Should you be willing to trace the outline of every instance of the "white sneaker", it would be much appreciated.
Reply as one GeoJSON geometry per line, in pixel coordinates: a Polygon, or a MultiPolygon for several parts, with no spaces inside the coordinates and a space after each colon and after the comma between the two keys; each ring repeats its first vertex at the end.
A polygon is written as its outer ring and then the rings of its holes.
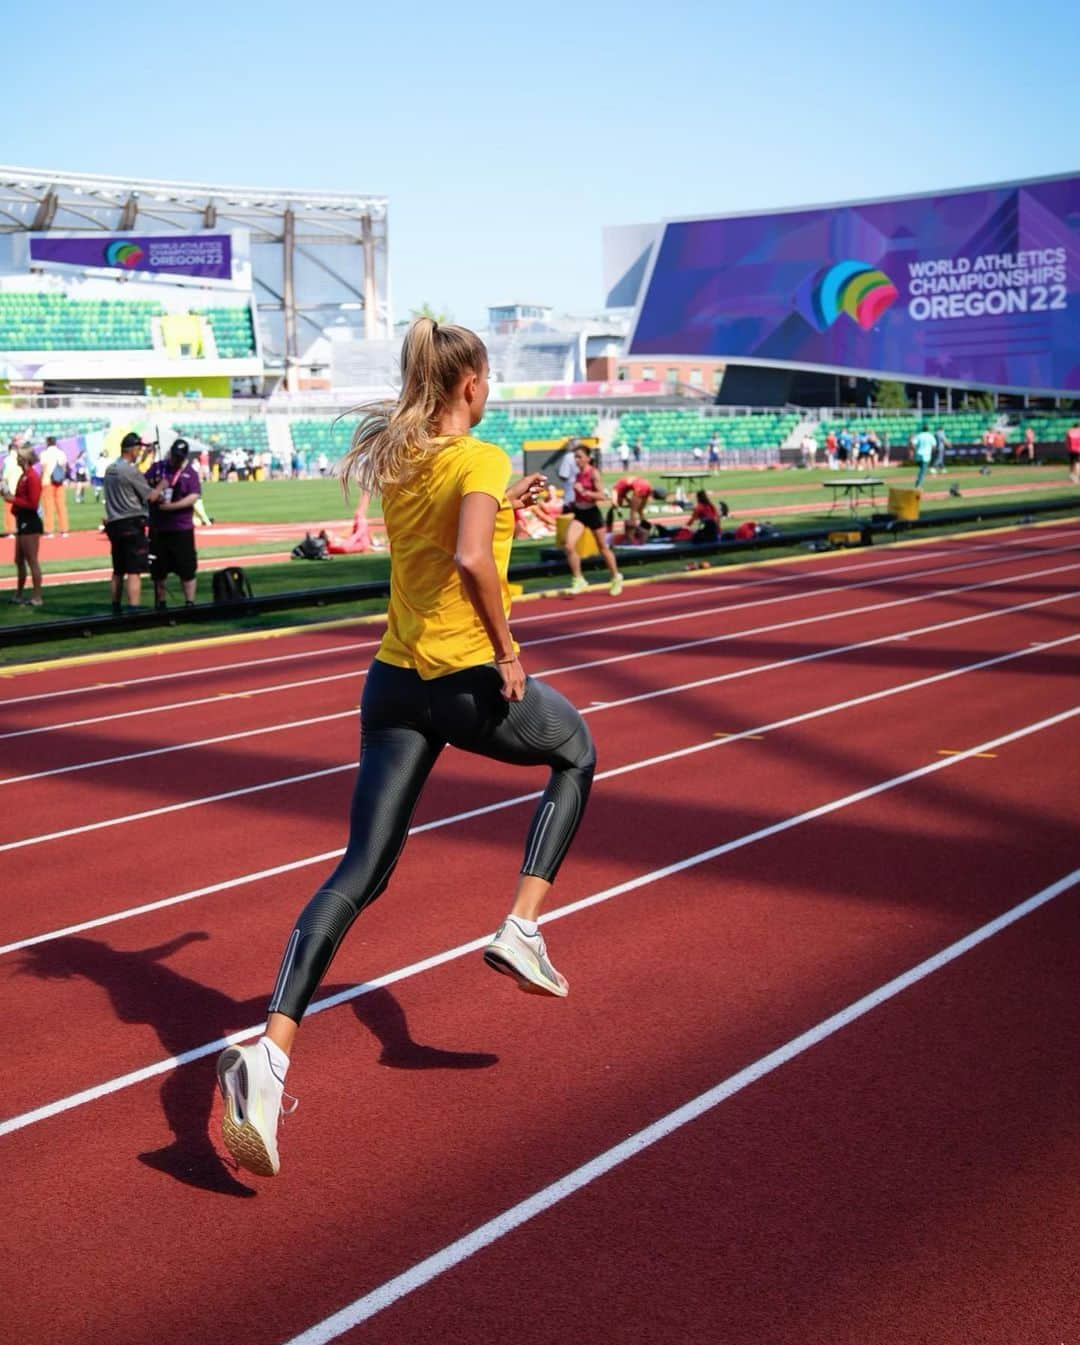
{"type": "Polygon", "coordinates": [[[543,936],[538,932],[527,936],[513,918],[507,917],[484,951],[484,960],[491,968],[516,980],[523,992],[558,997],[567,997],[569,987],[565,979],[548,960],[543,936]]]}
{"type": "Polygon", "coordinates": [[[571,583],[567,591],[572,594],[576,594],[584,592],[589,588],[588,582],[582,574],[572,579],[571,583]]]}
{"type": "Polygon", "coordinates": [[[617,573],[609,586],[609,594],[614,597],[619,596],[623,589],[624,578],[621,573],[617,573]]]}
{"type": "Polygon", "coordinates": [[[222,1131],[223,1144],[240,1166],[260,1176],[276,1175],[280,1168],[276,1137],[279,1116],[295,1111],[297,1099],[284,1092],[283,1081],[275,1072],[266,1046],[260,1041],[253,1045],[227,1048],[218,1059],[217,1070],[219,1085],[225,1104],[222,1131]],[[291,1105],[283,1107],[282,1097],[288,1098],[291,1105]]]}

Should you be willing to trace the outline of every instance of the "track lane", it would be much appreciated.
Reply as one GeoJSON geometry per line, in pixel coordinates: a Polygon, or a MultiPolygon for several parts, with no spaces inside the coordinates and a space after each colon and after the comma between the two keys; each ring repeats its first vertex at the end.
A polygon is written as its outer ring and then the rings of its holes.
{"type": "MultiPolygon", "coordinates": [[[[871,652],[876,660],[864,665],[866,651],[856,650],[813,666],[814,676],[791,677],[783,666],[756,674],[754,665],[731,673],[738,681],[708,685],[649,700],[648,734],[643,738],[637,717],[642,701],[595,710],[590,717],[599,745],[602,771],[655,754],[647,743],[664,744],[662,750],[684,751],[705,736],[761,727],[792,715],[818,714],[821,697],[833,696],[834,713],[847,715],[852,698],[896,691],[902,716],[907,698],[916,692],[907,681],[896,682],[893,665],[910,661],[918,682],[1011,651],[1010,620],[994,618],[949,630],[932,630],[925,651],[907,639],[898,654],[891,642],[871,652]],[[978,630],[978,643],[969,647],[973,630],[978,630]]],[[[201,845],[185,861],[189,887],[200,887],[220,876],[219,858],[227,856],[231,874],[244,859],[252,872],[267,868],[267,843],[272,855],[321,854],[341,844],[341,825],[352,784],[352,772],[341,772],[302,784],[249,795],[146,825],[147,837],[170,836],[172,827],[200,826],[201,845]],[[272,835],[267,830],[268,809],[274,819],[272,835]]],[[[96,836],[101,852],[94,862],[100,892],[145,889],[146,873],[172,872],[171,866],[142,861],[137,843],[125,827],[106,832],[65,838],[49,845],[54,884],[50,907],[51,928],[79,921],[82,888],[78,875],[96,836]]],[[[429,825],[434,818],[460,813],[462,798],[472,807],[485,806],[502,797],[522,797],[522,773],[451,751],[437,770],[419,807],[417,822],[429,825]]],[[[17,866],[12,878],[12,907],[0,916],[0,944],[21,936],[9,922],[32,910],[37,875],[32,866],[23,873],[17,866]],[[20,880],[28,883],[25,904],[18,901],[20,880]]],[[[1059,638],[1057,607],[1024,612],[1024,637],[1059,638]]],[[[1068,644],[1051,667],[1069,668],[1068,644]]],[[[217,764],[222,773],[231,769],[227,755],[217,764]]],[[[111,903],[113,911],[136,903],[111,903]]],[[[833,716],[825,715],[827,733],[833,716]]]]}
{"type": "MultiPolygon", "coordinates": [[[[714,774],[715,799],[699,767],[676,763],[608,781],[598,796],[554,900],[560,907],[579,899],[582,884],[606,887],[701,847],[755,832],[791,811],[806,812],[836,797],[836,782],[855,792],[923,763],[949,764],[939,754],[939,727],[930,713],[933,688],[920,694],[923,708],[898,736],[893,720],[880,717],[873,702],[858,708],[862,721],[851,721],[853,749],[838,746],[823,720],[811,720],[782,731],[775,740],[705,745],[711,761],[727,760],[727,769],[714,774]],[[664,797],[664,829],[657,831],[655,797],[664,797]],[[738,803],[727,801],[729,781],[738,780],[738,803]]],[[[488,817],[412,838],[393,886],[411,904],[401,909],[393,899],[377,903],[342,951],[334,969],[358,980],[371,973],[368,948],[377,948],[382,967],[431,955],[477,935],[499,910],[517,865],[526,809],[518,809],[498,831],[488,817]],[[417,929],[411,910],[443,910],[447,891],[455,893],[444,922],[417,929]]],[[[305,883],[302,871],[273,878],[245,890],[228,890],[200,899],[195,909],[173,908],[99,931],[61,939],[4,959],[9,977],[18,981],[26,968],[48,980],[60,977],[69,958],[111,959],[108,949],[132,951],[165,944],[180,930],[197,929],[201,940],[185,952],[202,977],[220,978],[221,949],[237,947],[237,901],[251,914],[241,943],[253,975],[243,999],[256,1003],[265,992],[265,968],[276,965],[284,936],[304,895],[318,880],[316,868],[305,883]]],[[[994,714],[974,712],[968,742],[957,728],[954,751],[984,740],[990,722],[1006,732],[1030,722],[1030,672],[999,668],[975,676],[993,676],[994,714]]],[[[919,786],[948,819],[960,808],[970,828],[988,831],[984,853],[998,857],[998,803],[988,808],[967,798],[963,780],[987,778],[974,773],[970,761],[919,786]]],[[[17,1052],[25,1052],[28,1066],[22,1082],[40,1086],[28,1064],[37,1054],[36,1028],[45,1004],[25,985],[9,1010],[17,1052]]],[[[126,1033],[113,1033],[107,1047],[80,1057],[74,1072],[113,1058],[117,1075],[132,1067],[132,1054],[153,1044],[146,1033],[134,1046],[126,1033]]],[[[96,1016],[79,981],[64,1021],[93,1023],[96,1016]]],[[[1073,705],[1072,681],[1063,678],[1056,691],[1040,698],[1041,707],[1073,705]]],[[[1060,854],[1067,837],[1046,834],[1041,842],[1049,854],[1060,854]]],[[[20,1110],[20,1071],[16,1067],[8,1104],[20,1110]]],[[[1054,731],[1060,741],[1077,740],[1074,722],[1054,731]]],[[[1022,808],[1013,821],[1033,828],[1038,820],[1022,808]]],[[[1048,656],[1029,653],[1022,662],[1045,665],[1048,656]]],[[[810,882],[814,858],[808,853],[803,881],[810,882]]],[[[57,991],[49,990],[47,1003],[58,1003],[57,991]]],[[[974,687],[963,705],[975,705],[974,687]]],[[[745,856],[731,862],[740,870],[745,856]]]]}
{"type": "MultiPolygon", "coordinates": [[[[274,718],[271,703],[294,689],[287,684],[209,699],[199,712],[200,726],[207,725],[201,737],[190,739],[194,715],[171,711],[103,724],[96,722],[78,732],[21,736],[7,743],[7,774],[0,778],[0,788],[10,789],[34,781],[108,764],[150,759],[154,752],[183,751],[191,742],[208,746],[215,737],[239,739],[243,735],[336,714],[345,719],[357,703],[363,681],[351,674],[338,674],[327,685],[314,678],[298,693],[305,698],[302,708],[323,710],[321,717],[302,712],[298,720],[274,718]],[[214,734],[216,712],[227,718],[226,734],[214,734]]],[[[635,632],[619,631],[613,653],[602,632],[582,634],[570,662],[530,665],[536,675],[555,677],[592,668],[605,668],[605,680],[617,687],[638,682],[650,671],[639,666],[645,660],[693,651],[705,657],[733,641],[786,629],[800,633],[824,623],[842,623],[847,617],[880,618],[880,613],[903,613],[924,599],[936,602],[954,602],[963,607],[989,606],[997,589],[1013,594],[1053,593],[1057,585],[1080,574],[1080,559],[1034,571],[935,589],[917,597],[892,598],[854,608],[844,608],[733,629],[725,624],[723,611],[697,617],[695,637],[671,642],[655,635],[644,647],[635,632]]]]}
{"type": "MultiPolygon", "coordinates": [[[[778,585],[797,591],[786,596],[806,597],[805,590],[828,584],[840,589],[853,584],[873,587],[876,577],[912,578],[924,573],[945,573],[1017,552],[1021,555],[1063,554],[1075,541],[1070,535],[1052,536],[1014,548],[977,545],[962,553],[908,553],[869,560],[817,558],[831,562],[828,567],[780,568],[763,578],[743,571],[733,583],[729,575],[695,576],[696,583],[676,579],[655,581],[642,596],[628,596],[617,603],[584,600],[572,603],[547,600],[520,610],[515,619],[531,641],[570,638],[578,631],[605,624],[618,624],[620,614],[636,613],[645,622],[653,610],[661,606],[675,620],[682,609],[689,613],[720,598],[733,609],[745,601],[767,604],[785,600],[785,595],[755,596],[778,585]],[[554,634],[544,632],[554,623],[554,634]]],[[[166,673],[145,672],[172,658],[177,651],[165,649],[136,660],[126,679],[87,686],[85,691],[98,693],[93,710],[99,714],[140,713],[137,701],[150,696],[150,704],[176,705],[178,678],[214,674],[215,690],[257,691],[275,678],[287,685],[289,678],[280,678],[280,665],[301,658],[308,664],[316,656],[309,647],[313,637],[299,633],[300,651],[220,662],[220,651],[192,651],[188,659],[200,654],[212,660],[202,668],[185,668],[166,673]],[[261,668],[258,684],[236,684],[235,673],[250,673],[251,668],[261,668]]],[[[48,726],[48,722],[71,722],[71,711],[58,720],[51,707],[61,704],[46,692],[0,702],[6,736],[48,726]]],[[[353,645],[326,642],[331,674],[348,670],[353,645]]],[[[357,627],[368,635],[354,646],[360,660],[378,644],[378,626],[357,627]]],[[[66,695],[79,688],[56,688],[57,694],[66,695]]],[[[184,687],[180,695],[188,699],[192,693],[184,687]]]]}
{"type": "Polygon", "coordinates": [[[514,1337],[522,1342],[614,1338],[628,1345],[714,1345],[719,1319],[726,1339],[793,1345],[860,1345],[870,1339],[901,1345],[970,1340],[996,1345],[1068,1339],[1075,1312],[1073,1258],[1061,1230],[1072,1222],[1080,1156],[1067,1139],[1076,1110],[1075,1043],[1080,1030],[1074,986],[1080,973],[1074,903],[1059,900],[997,936],[530,1222],[350,1331],[302,1334],[296,1345],[329,1339],[370,1345],[433,1338],[465,1343],[484,1338],[493,1306],[528,1265],[529,1296],[542,1310],[516,1314],[514,1337]]]}
{"type": "MultiPolygon", "coordinates": [[[[392,1275],[714,1082],[971,928],[974,909],[1002,909],[1016,893],[999,865],[992,883],[973,883],[964,858],[944,874],[933,846],[911,847],[925,820],[925,800],[905,791],[860,808],[859,826],[909,866],[884,864],[875,890],[851,890],[851,838],[847,826],[815,829],[813,846],[827,884],[808,893],[803,878],[805,844],[777,840],[756,854],[753,874],[737,877],[703,866],[618,903],[584,911],[559,933],[592,967],[566,1005],[537,1005],[491,977],[479,996],[476,965],[459,963],[396,987],[361,1027],[342,1011],[316,1016],[305,1029],[302,1074],[310,1087],[302,1111],[317,1117],[286,1128],[288,1179],[261,1185],[257,1201],[225,1200],[137,1162],[136,1153],[169,1141],[151,1085],[94,1104],[93,1119],[62,1118],[3,1140],[12,1175],[11,1218],[40,1290],[18,1305],[17,1328],[36,1341],[95,1339],[105,1328],[118,1345],[139,1339],[149,1312],[167,1340],[225,1331],[236,1341],[280,1339],[392,1275]],[[103,1226],[92,1234],[82,1221],[46,1228],[34,1215],[44,1200],[82,1212],[102,1183],[122,1184],[127,1197],[102,1209],[103,1226]],[[416,1042],[473,1055],[470,1061],[442,1059],[442,1068],[407,1068],[416,1042]],[[305,1249],[305,1294],[283,1297],[276,1286],[300,1245],[305,1249]],[[552,1009],[567,1009],[539,1052],[535,1037],[552,1009]],[[395,1043],[398,1068],[370,1069],[371,1062],[395,1043]],[[223,1258],[216,1233],[227,1205],[230,1253],[223,1258]],[[333,1135],[333,1162],[311,1135],[333,1135]],[[114,1255],[123,1246],[138,1246],[138,1259],[114,1255]],[[499,1056],[487,1068],[475,1053],[499,1056]],[[168,1311],[182,1297],[185,1313],[168,1311]]],[[[1015,819],[1033,781],[1046,782],[1045,745],[1032,738],[1019,745],[992,794],[1015,819]]],[[[207,1070],[192,1066],[166,1105],[187,1120],[209,1082],[207,1070]]],[[[178,1169],[191,1181],[208,1176],[192,1150],[178,1169]]],[[[1051,861],[1043,850],[1024,879],[1033,888],[1051,861]]]]}

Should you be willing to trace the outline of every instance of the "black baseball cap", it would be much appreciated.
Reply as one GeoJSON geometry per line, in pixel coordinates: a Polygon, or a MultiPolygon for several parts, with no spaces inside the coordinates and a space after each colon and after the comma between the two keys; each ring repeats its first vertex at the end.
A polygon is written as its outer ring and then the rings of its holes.
{"type": "Polygon", "coordinates": [[[139,434],[134,432],[130,432],[123,437],[120,446],[122,450],[134,447],[142,446],[143,442],[139,434]]]}
{"type": "Polygon", "coordinates": [[[173,441],[169,451],[171,456],[178,459],[187,457],[190,451],[190,446],[187,440],[182,438],[178,438],[173,441]]]}

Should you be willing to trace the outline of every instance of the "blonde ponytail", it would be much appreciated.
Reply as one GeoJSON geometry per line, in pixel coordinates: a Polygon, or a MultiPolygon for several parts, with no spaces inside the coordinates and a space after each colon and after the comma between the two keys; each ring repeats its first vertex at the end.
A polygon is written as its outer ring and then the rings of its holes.
{"type": "Polygon", "coordinates": [[[361,489],[381,494],[406,483],[441,446],[436,439],[437,418],[449,401],[462,375],[468,372],[482,373],[487,367],[487,352],[481,340],[465,327],[438,324],[426,316],[413,321],[403,343],[401,355],[401,393],[397,402],[376,403],[360,408],[361,419],[352,436],[350,448],[337,467],[345,485],[354,480],[361,489]]]}

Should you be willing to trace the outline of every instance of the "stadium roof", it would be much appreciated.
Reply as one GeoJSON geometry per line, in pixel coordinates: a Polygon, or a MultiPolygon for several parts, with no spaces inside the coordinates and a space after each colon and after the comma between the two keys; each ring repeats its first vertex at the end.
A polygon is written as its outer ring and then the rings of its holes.
{"type": "Polygon", "coordinates": [[[0,235],[53,230],[157,233],[239,229],[249,230],[264,353],[287,369],[299,362],[301,350],[332,321],[349,321],[349,312],[362,312],[362,335],[368,339],[392,335],[388,248],[388,201],[384,195],[226,185],[63,172],[54,170],[0,166],[0,235]],[[334,252],[337,248],[358,249],[361,254],[334,252]]]}

